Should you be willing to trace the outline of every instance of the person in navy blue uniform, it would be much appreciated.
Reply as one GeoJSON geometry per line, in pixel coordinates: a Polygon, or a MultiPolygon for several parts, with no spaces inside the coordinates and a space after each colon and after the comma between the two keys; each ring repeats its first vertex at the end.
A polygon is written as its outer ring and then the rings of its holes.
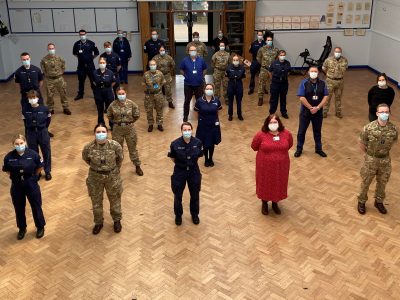
{"type": "Polygon", "coordinates": [[[204,94],[204,96],[198,98],[195,104],[194,109],[198,114],[198,124],[196,132],[196,138],[201,140],[204,148],[205,166],[208,167],[214,167],[213,156],[215,145],[218,145],[221,141],[221,131],[219,119],[218,115],[218,111],[222,109],[222,106],[220,100],[214,96],[214,88],[213,84],[206,84],[204,94]]]}
{"type": "Polygon", "coordinates": [[[279,100],[280,98],[280,108],[281,114],[283,118],[288,119],[289,117],[287,112],[286,103],[286,99],[288,91],[288,76],[291,69],[290,62],[286,60],[286,50],[280,50],[278,55],[278,59],[271,63],[269,70],[271,77],[272,77],[270,89],[270,107],[269,111],[270,115],[275,113],[277,109],[279,100]]]}
{"type": "Polygon", "coordinates": [[[185,96],[184,105],[184,109],[183,122],[187,121],[189,116],[190,104],[193,94],[197,100],[199,98],[203,95],[204,77],[207,71],[207,65],[201,57],[197,56],[197,51],[195,46],[190,46],[189,51],[189,56],[185,57],[180,65],[180,71],[183,76],[184,74],[184,98],[185,96]]]}
{"type": "Polygon", "coordinates": [[[19,84],[21,96],[21,106],[22,112],[25,108],[30,106],[28,102],[27,95],[26,95],[28,91],[33,90],[37,91],[39,94],[39,98],[40,104],[44,104],[40,89],[43,84],[43,75],[41,69],[31,64],[30,56],[28,52],[23,52],[20,56],[22,62],[22,66],[15,71],[14,75],[15,83],[19,84]]]}
{"type": "Polygon", "coordinates": [[[30,148],[39,154],[39,146],[40,148],[44,162],[45,179],[48,181],[52,179],[51,172],[51,156],[50,137],[48,132],[48,128],[50,124],[51,120],[51,115],[47,106],[43,105],[39,105],[38,98],[38,92],[32,90],[27,93],[28,99],[30,106],[23,111],[23,117],[25,121],[26,134],[27,142],[30,148]]]}
{"type": "Polygon", "coordinates": [[[263,34],[262,31],[258,31],[257,34],[257,40],[253,42],[252,43],[248,52],[252,54],[252,60],[250,68],[251,78],[250,76],[249,90],[248,94],[250,95],[254,93],[255,83],[255,77],[260,70],[261,66],[258,62],[257,59],[257,54],[259,49],[260,49],[266,44],[263,38],[263,34]]]}
{"type": "Polygon", "coordinates": [[[237,110],[238,120],[244,120],[242,113],[242,106],[241,106],[243,95],[243,84],[242,79],[245,78],[245,70],[244,66],[240,64],[240,60],[239,56],[235,54],[232,58],[232,64],[227,67],[226,74],[228,78],[228,87],[227,89],[229,106],[228,107],[228,120],[232,122],[233,116],[233,106],[234,100],[236,97],[237,110]]]}
{"type": "Polygon", "coordinates": [[[213,44],[214,53],[220,51],[220,43],[224,43],[226,50],[229,50],[229,40],[224,35],[222,30],[218,30],[218,32],[217,36],[213,41],[212,46],[213,44]]]}
{"type": "MultiPolygon", "coordinates": [[[[98,113],[98,124],[105,124],[104,117],[104,112],[107,111],[108,107],[114,100],[114,96],[113,87],[116,81],[114,73],[111,70],[107,69],[107,63],[105,57],[100,57],[99,62],[99,68],[93,72],[94,86],[94,96],[97,109],[98,113]]],[[[109,121],[110,128],[112,129],[113,125],[111,121],[109,121]]]]}
{"type": "Polygon", "coordinates": [[[129,84],[128,83],[128,65],[130,60],[132,56],[132,53],[129,41],[125,36],[124,38],[123,32],[122,30],[118,30],[117,34],[117,38],[113,41],[113,52],[119,55],[121,62],[121,67],[119,71],[119,75],[121,83],[129,84]]]}
{"type": "Polygon", "coordinates": [[[77,75],[78,75],[79,86],[78,93],[74,100],[79,100],[83,98],[84,94],[84,88],[86,77],[88,77],[90,81],[92,89],[94,88],[93,83],[93,71],[95,70],[95,66],[93,60],[99,55],[99,51],[97,47],[93,41],[87,39],[87,34],[85,30],[81,29],[79,32],[80,40],[76,42],[73,47],[73,55],[77,57],[78,59],[77,75]]]}
{"type": "Polygon", "coordinates": [[[170,150],[168,154],[175,164],[173,174],[171,177],[171,187],[174,194],[174,202],[175,224],[179,226],[182,224],[182,216],[183,212],[182,203],[182,196],[187,182],[190,194],[190,211],[193,223],[197,225],[200,223],[199,214],[199,195],[201,187],[201,178],[202,176],[198,164],[198,158],[203,155],[202,146],[202,142],[198,139],[192,136],[193,125],[188,122],[183,122],[181,126],[182,137],[180,137],[172,142],[170,146],[170,150]]]}
{"type": "Polygon", "coordinates": [[[111,43],[107,41],[104,44],[104,46],[105,52],[99,56],[105,58],[107,63],[106,67],[114,73],[115,79],[116,81],[113,87],[115,101],[117,99],[117,95],[116,92],[120,85],[120,81],[119,72],[121,68],[121,61],[119,55],[112,51],[111,43]]]}
{"type": "Polygon", "coordinates": [[[306,132],[311,121],[312,124],[314,140],[315,142],[315,152],[322,157],[327,157],[326,153],[322,150],[321,131],[322,130],[323,114],[322,108],[326,104],[328,96],[328,90],[325,81],[318,78],[318,67],[312,65],[309,69],[309,78],[304,79],[299,86],[297,95],[299,96],[301,103],[299,119],[299,125],[297,137],[297,148],[294,156],[299,157],[301,156],[305,139],[306,132]]]}
{"type": "Polygon", "coordinates": [[[10,152],[5,156],[2,170],[8,173],[11,180],[11,196],[15,211],[17,226],[19,230],[17,237],[18,240],[22,240],[25,236],[27,227],[25,214],[26,198],[28,198],[32,211],[33,218],[37,229],[36,238],[42,238],[44,234],[45,221],[42,209],[42,201],[40,188],[38,184],[38,175],[42,169],[43,165],[39,154],[32,150],[27,148],[26,143],[26,138],[22,135],[17,135],[13,140],[14,150],[10,152]]]}
{"type": "Polygon", "coordinates": [[[166,47],[165,46],[164,40],[158,39],[158,35],[157,31],[153,30],[151,33],[151,39],[147,40],[144,46],[144,53],[147,53],[148,59],[148,64],[146,65],[149,65],[149,63],[153,58],[153,57],[159,53],[159,48],[162,46],[166,47]]]}

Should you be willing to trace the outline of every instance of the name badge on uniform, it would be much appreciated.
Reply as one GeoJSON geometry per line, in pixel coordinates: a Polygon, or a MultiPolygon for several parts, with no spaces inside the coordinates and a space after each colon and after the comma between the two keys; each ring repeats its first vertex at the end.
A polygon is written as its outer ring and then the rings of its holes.
{"type": "Polygon", "coordinates": [[[80,50],[77,52],[82,53],[83,53],[83,50],[80,50]]]}
{"type": "Polygon", "coordinates": [[[121,49],[120,52],[124,52],[124,49],[121,49]]]}
{"type": "Polygon", "coordinates": [[[193,70],[193,74],[197,74],[197,70],[193,70]]]}
{"type": "Polygon", "coordinates": [[[314,100],[318,100],[318,96],[316,95],[314,95],[312,99],[314,100]]]}
{"type": "Polygon", "coordinates": [[[215,122],[215,126],[219,126],[221,124],[218,122],[219,121],[215,122]]]}
{"type": "Polygon", "coordinates": [[[280,137],[278,136],[274,136],[273,139],[273,141],[279,141],[280,139],[280,137]]]}
{"type": "Polygon", "coordinates": [[[159,85],[157,84],[153,84],[153,88],[156,89],[160,88],[159,87],[159,85]]]}

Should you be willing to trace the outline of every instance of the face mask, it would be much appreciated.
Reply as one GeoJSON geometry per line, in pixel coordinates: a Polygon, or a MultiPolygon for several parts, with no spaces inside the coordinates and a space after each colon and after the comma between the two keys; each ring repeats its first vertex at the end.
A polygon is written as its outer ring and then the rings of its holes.
{"type": "Polygon", "coordinates": [[[198,42],[199,40],[199,38],[198,37],[194,37],[193,40],[194,42],[198,42]]]}
{"type": "Polygon", "coordinates": [[[102,141],[106,140],[107,136],[107,133],[105,133],[99,132],[101,133],[96,133],[96,140],[101,141],[102,141]]]}
{"type": "Polygon", "coordinates": [[[387,121],[389,118],[389,113],[378,113],[378,116],[381,121],[387,121]]]}
{"type": "Polygon", "coordinates": [[[152,38],[154,41],[157,40],[158,36],[156,35],[152,35],[152,38]]]}
{"type": "Polygon", "coordinates": [[[197,51],[190,51],[190,56],[195,57],[197,55],[197,51]]]}
{"type": "Polygon", "coordinates": [[[31,105],[36,105],[38,102],[38,98],[31,98],[29,99],[28,100],[31,105]]]}
{"type": "Polygon", "coordinates": [[[225,50],[225,47],[220,47],[220,50],[223,51],[225,50]]]}
{"type": "Polygon", "coordinates": [[[279,60],[282,61],[284,61],[286,57],[287,56],[281,55],[283,56],[279,56],[279,60]]]}
{"type": "Polygon", "coordinates": [[[24,66],[29,67],[30,65],[30,59],[26,60],[23,60],[22,63],[24,66]]]}
{"type": "Polygon", "coordinates": [[[192,131],[184,131],[182,134],[184,138],[189,139],[192,135],[192,131]]]}
{"type": "Polygon", "coordinates": [[[212,96],[213,94],[213,90],[205,90],[205,95],[208,96],[212,96]]]}
{"type": "Polygon", "coordinates": [[[334,55],[335,58],[338,59],[341,57],[341,53],[339,52],[335,52],[334,55]]]}
{"type": "Polygon", "coordinates": [[[106,68],[106,64],[99,64],[99,68],[102,70],[104,70],[106,68]]]}
{"type": "Polygon", "coordinates": [[[259,41],[263,40],[263,36],[262,35],[258,35],[257,38],[259,41]]]}
{"type": "Polygon", "coordinates": [[[312,79],[316,79],[318,76],[318,72],[310,72],[310,78],[312,79]]]}
{"type": "Polygon", "coordinates": [[[51,55],[55,55],[56,50],[55,49],[51,49],[47,51],[49,52],[48,53],[51,55]]]}
{"type": "Polygon", "coordinates": [[[279,124],[277,123],[270,123],[268,126],[269,129],[274,132],[278,130],[279,126],[279,124]]]}
{"type": "Polygon", "coordinates": [[[24,144],[22,145],[16,145],[15,148],[17,152],[24,152],[26,148],[26,145],[24,144]]]}
{"type": "Polygon", "coordinates": [[[272,41],[268,41],[266,42],[267,46],[272,46],[273,41],[272,43],[272,41]]]}
{"type": "Polygon", "coordinates": [[[156,71],[157,67],[156,65],[151,65],[149,66],[150,70],[151,71],[156,71]]]}
{"type": "Polygon", "coordinates": [[[86,39],[86,35],[81,35],[80,38],[81,41],[85,41],[86,39]]]}
{"type": "Polygon", "coordinates": [[[109,54],[112,52],[112,48],[108,48],[110,47],[106,48],[105,47],[105,51],[108,55],[109,54]]]}
{"type": "Polygon", "coordinates": [[[219,38],[222,38],[223,36],[222,32],[221,34],[220,32],[218,35],[219,38]]]}
{"type": "Polygon", "coordinates": [[[383,81],[378,81],[378,86],[381,87],[385,87],[386,85],[386,81],[385,80],[383,81]]]}
{"type": "Polygon", "coordinates": [[[123,34],[117,34],[118,38],[122,38],[123,36],[123,34]]]}
{"type": "Polygon", "coordinates": [[[164,51],[160,51],[160,55],[163,56],[164,56],[166,52],[164,51]]]}
{"type": "Polygon", "coordinates": [[[236,66],[240,65],[239,64],[239,61],[233,61],[233,65],[236,66]]]}
{"type": "Polygon", "coordinates": [[[125,101],[126,99],[126,94],[122,94],[124,95],[117,95],[118,99],[121,101],[125,101]]]}

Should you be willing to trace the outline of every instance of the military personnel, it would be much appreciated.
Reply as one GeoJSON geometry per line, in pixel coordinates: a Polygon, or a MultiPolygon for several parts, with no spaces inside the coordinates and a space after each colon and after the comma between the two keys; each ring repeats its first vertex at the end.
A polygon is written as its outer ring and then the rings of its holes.
{"type": "Polygon", "coordinates": [[[196,47],[197,55],[203,58],[208,56],[208,52],[207,47],[204,43],[199,41],[199,33],[197,32],[192,33],[193,41],[188,43],[186,47],[186,53],[189,54],[189,49],[191,46],[195,46],[196,47]]]}
{"type": "Polygon", "coordinates": [[[71,115],[68,105],[68,100],[66,94],[66,83],[63,77],[65,70],[65,62],[63,58],[55,54],[56,52],[55,44],[49,43],[47,47],[48,53],[41,61],[41,68],[44,75],[46,79],[47,95],[47,105],[51,113],[54,114],[54,96],[57,91],[59,93],[63,109],[63,113],[67,115],[71,115]]]}
{"type": "Polygon", "coordinates": [[[253,41],[248,52],[252,54],[252,59],[250,69],[251,76],[249,85],[249,89],[248,94],[250,95],[254,93],[255,83],[255,77],[260,71],[260,65],[257,60],[257,56],[259,49],[261,49],[264,45],[265,47],[265,42],[263,38],[263,32],[258,30],[257,35],[257,40],[253,41]]]}
{"type": "Polygon", "coordinates": [[[158,51],[159,47],[164,46],[165,48],[165,44],[163,40],[159,39],[158,40],[158,35],[157,31],[153,30],[151,33],[151,39],[147,40],[144,46],[144,53],[147,53],[148,59],[148,63],[152,60],[154,56],[158,54],[158,51]]]}
{"type": "Polygon", "coordinates": [[[227,89],[228,82],[225,73],[228,66],[229,65],[230,55],[225,49],[225,45],[222,41],[219,46],[220,50],[213,55],[211,60],[214,68],[213,78],[213,82],[215,87],[215,94],[219,99],[221,96],[221,87],[222,89],[222,95],[224,98],[226,104],[228,104],[227,89]]]}
{"type": "Polygon", "coordinates": [[[387,104],[378,105],[376,114],[378,119],[366,125],[363,129],[360,135],[360,148],[365,153],[363,165],[360,172],[361,176],[361,186],[360,193],[358,196],[358,212],[361,214],[366,214],[366,209],[365,204],[368,199],[368,193],[369,187],[373,179],[376,178],[375,204],[374,205],[381,214],[386,214],[387,211],[383,203],[385,198],[385,188],[391,174],[391,164],[390,151],[393,145],[398,139],[398,132],[394,124],[389,121],[390,110],[387,104]]]}
{"type": "Polygon", "coordinates": [[[92,231],[94,235],[98,234],[101,230],[103,226],[103,198],[104,190],[106,191],[110,204],[110,213],[114,222],[114,232],[119,233],[122,228],[120,220],[122,216],[121,209],[122,181],[120,177],[120,169],[123,159],[123,151],[121,145],[116,141],[107,139],[107,127],[103,124],[97,124],[94,130],[95,136],[95,140],[85,145],[82,152],[82,159],[90,166],[88,176],[86,182],[89,195],[92,201],[94,220],[95,225],[92,231]]]}
{"type": "Polygon", "coordinates": [[[136,167],[136,172],[139,176],[143,176],[143,172],[140,166],[141,164],[136,146],[137,144],[137,136],[134,124],[139,118],[140,114],[138,106],[135,102],[126,98],[126,92],[121,86],[117,92],[117,99],[119,100],[114,100],[108,108],[107,111],[107,117],[114,125],[112,133],[112,138],[116,141],[123,147],[124,141],[125,139],[126,141],[130,157],[131,160],[136,167]]]}
{"type": "Polygon", "coordinates": [[[163,73],[157,69],[157,64],[155,60],[151,60],[149,63],[149,71],[146,71],[144,75],[145,95],[144,105],[146,110],[147,115],[148,127],[148,132],[152,132],[153,130],[154,119],[153,114],[153,109],[157,110],[156,111],[156,121],[157,127],[159,131],[163,131],[163,102],[162,87],[166,82],[163,73]]]}
{"type": "Polygon", "coordinates": [[[327,104],[324,108],[323,117],[326,118],[329,111],[331,98],[335,93],[335,109],[336,117],[342,118],[342,112],[341,99],[344,86],[344,74],[348,67],[348,62],[346,58],[342,56],[342,50],[339,46],[334,49],[334,55],[326,59],[323,64],[322,69],[326,75],[326,81],[329,93],[327,104]]]}
{"type": "Polygon", "coordinates": [[[121,68],[121,60],[118,54],[114,52],[113,52],[111,44],[111,42],[107,41],[104,44],[104,48],[105,52],[104,52],[99,56],[106,59],[107,65],[106,67],[114,73],[115,79],[116,80],[114,85],[113,88],[115,99],[117,99],[117,95],[116,92],[120,85],[120,81],[119,72],[121,68]]]}
{"type": "Polygon", "coordinates": [[[158,54],[152,58],[156,61],[157,67],[157,69],[161,71],[163,74],[166,82],[164,86],[163,86],[165,93],[166,98],[168,102],[168,106],[173,109],[175,108],[174,104],[173,103],[171,86],[172,88],[172,78],[171,73],[174,71],[175,67],[175,61],[170,55],[166,54],[166,50],[164,46],[159,47],[159,54],[158,54]]]}
{"type": "Polygon", "coordinates": [[[113,51],[118,54],[121,60],[121,69],[119,70],[119,74],[121,82],[122,83],[128,84],[128,68],[129,60],[131,59],[132,55],[130,44],[128,40],[124,35],[122,30],[118,30],[117,34],[117,38],[113,41],[113,51]]]}
{"type": "Polygon", "coordinates": [[[261,66],[259,78],[258,97],[259,98],[258,105],[262,107],[263,101],[263,97],[264,93],[269,93],[271,78],[268,69],[271,64],[276,58],[278,54],[279,50],[273,47],[273,39],[269,35],[266,39],[266,45],[261,48],[257,53],[257,61],[261,66]]]}

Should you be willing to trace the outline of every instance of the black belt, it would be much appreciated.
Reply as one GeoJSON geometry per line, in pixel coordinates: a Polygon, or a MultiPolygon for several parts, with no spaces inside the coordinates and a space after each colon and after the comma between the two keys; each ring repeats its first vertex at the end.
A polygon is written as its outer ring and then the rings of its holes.
{"type": "Polygon", "coordinates": [[[113,123],[119,126],[124,126],[135,123],[133,122],[121,122],[117,123],[113,123]]]}
{"type": "Polygon", "coordinates": [[[111,172],[115,170],[115,168],[111,170],[107,171],[102,171],[96,170],[92,168],[90,168],[90,170],[99,174],[107,175],[111,173],[111,172]]]}
{"type": "Polygon", "coordinates": [[[389,157],[389,154],[384,154],[386,155],[382,154],[369,154],[367,151],[367,155],[368,155],[375,158],[385,158],[389,157]]]}
{"type": "Polygon", "coordinates": [[[47,128],[45,127],[33,126],[35,127],[28,127],[27,129],[32,131],[36,131],[41,130],[47,128]]]}
{"type": "Polygon", "coordinates": [[[344,77],[339,78],[327,77],[328,79],[335,80],[342,80],[343,78],[344,77]]]}

